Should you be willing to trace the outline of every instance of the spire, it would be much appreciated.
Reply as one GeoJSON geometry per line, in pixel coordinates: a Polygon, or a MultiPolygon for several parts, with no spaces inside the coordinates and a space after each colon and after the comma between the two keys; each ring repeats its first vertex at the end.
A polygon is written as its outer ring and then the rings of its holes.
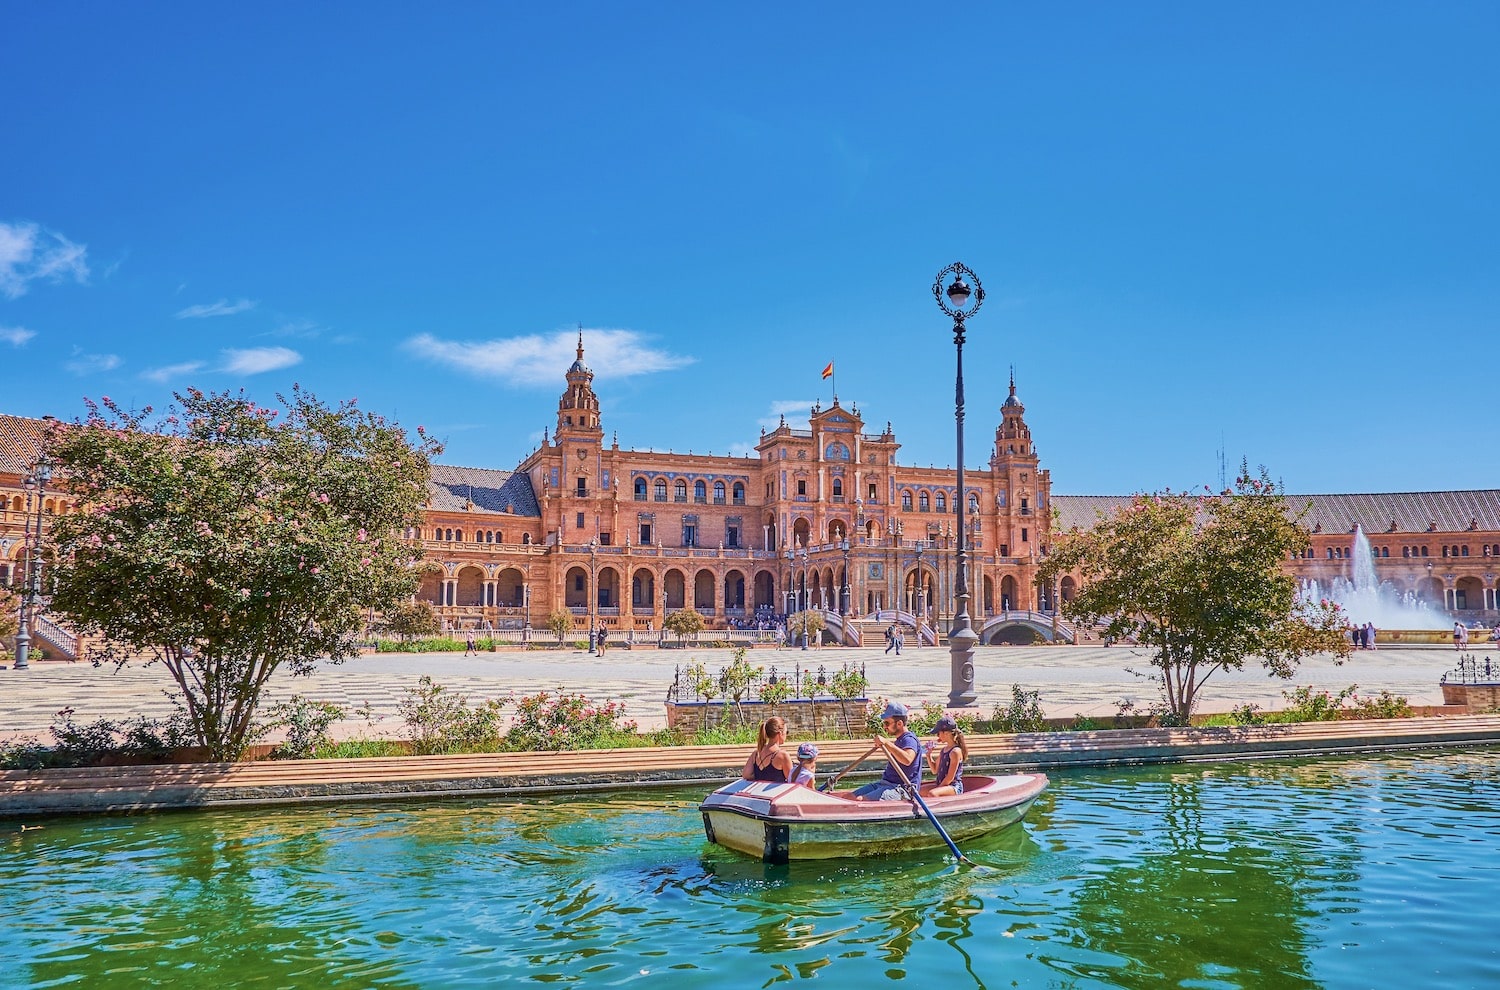
{"type": "Polygon", "coordinates": [[[582,330],[583,329],[580,322],[578,325],[578,332],[577,353],[576,351],[577,360],[581,363],[583,359],[584,353],[582,330]]]}
{"type": "Polygon", "coordinates": [[[1010,368],[1009,394],[1002,406],[1002,410],[1017,410],[1024,413],[1024,407],[1017,397],[1014,370],[1013,364],[1010,368]]]}

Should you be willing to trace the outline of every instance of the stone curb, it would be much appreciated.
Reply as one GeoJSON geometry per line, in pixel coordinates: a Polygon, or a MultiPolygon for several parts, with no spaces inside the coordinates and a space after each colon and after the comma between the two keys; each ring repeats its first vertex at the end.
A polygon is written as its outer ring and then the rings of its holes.
{"type": "MultiPolygon", "coordinates": [[[[0,772],[0,818],[425,798],[514,795],[630,787],[715,786],[737,775],[748,751],[744,745],[531,753],[139,766],[0,772]]],[[[1500,716],[1486,715],[1232,727],[1156,728],[970,736],[971,765],[976,769],[1044,771],[1063,768],[1242,760],[1431,748],[1500,745],[1500,716]]],[[[820,770],[825,776],[864,754],[870,745],[861,739],[820,742],[820,770]]],[[[857,772],[877,770],[881,764],[872,760],[861,764],[857,772]]]]}

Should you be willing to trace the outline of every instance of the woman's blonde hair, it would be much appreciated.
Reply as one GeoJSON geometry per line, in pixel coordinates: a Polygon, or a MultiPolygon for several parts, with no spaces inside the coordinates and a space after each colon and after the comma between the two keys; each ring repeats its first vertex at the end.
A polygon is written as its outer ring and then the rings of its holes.
{"type": "Polygon", "coordinates": [[[786,734],[785,720],[778,716],[771,716],[760,726],[757,745],[758,749],[764,749],[774,736],[786,734]]]}

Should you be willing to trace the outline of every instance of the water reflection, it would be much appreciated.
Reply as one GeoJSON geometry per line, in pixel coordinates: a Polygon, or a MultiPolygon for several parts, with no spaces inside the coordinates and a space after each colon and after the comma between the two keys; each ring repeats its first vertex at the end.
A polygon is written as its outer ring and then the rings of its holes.
{"type": "Polygon", "coordinates": [[[900,981],[967,986],[1119,986],[1354,987],[1368,983],[1368,972],[1401,969],[1404,986],[1438,985],[1421,965],[1441,959],[1447,985],[1500,985],[1500,954],[1470,936],[1475,919],[1490,918],[1500,865],[1487,853],[1500,834],[1500,774],[1493,753],[1059,773],[1024,825],[967,845],[979,868],[957,867],[938,851],[869,862],[832,861],[768,866],[704,843],[694,792],[531,801],[487,801],[54,822],[23,835],[0,831],[0,895],[12,924],[0,927],[0,985],[184,983],[259,986],[488,986],[505,979],[565,982],[757,986],[822,976],[849,985],[900,981]]]}

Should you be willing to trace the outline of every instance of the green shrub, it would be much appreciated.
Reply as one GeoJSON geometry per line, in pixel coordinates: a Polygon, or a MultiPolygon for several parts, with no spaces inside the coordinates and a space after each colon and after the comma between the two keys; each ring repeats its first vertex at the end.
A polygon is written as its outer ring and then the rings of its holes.
{"type": "Polygon", "coordinates": [[[332,724],[345,718],[345,710],[331,703],[315,701],[294,694],[289,700],[272,708],[269,713],[272,720],[266,728],[286,727],[287,739],[270,753],[272,759],[307,759],[315,757],[320,751],[331,748],[333,741],[327,733],[332,724]]]}
{"type": "Polygon", "coordinates": [[[624,706],[617,702],[596,703],[581,694],[541,692],[518,700],[512,722],[504,740],[507,749],[526,751],[552,751],[638,744],[638,724],[624,718],[624,706]]]}
{"type": "Polygon", "coordinates": [[[1354,717],[1364,719],[1406,718],[1413,716],[1413,711],[1407,697],[1392,694],[1387,690],[1382,690],[1379,695],[1372,697],[1354,697],[1354,717]]]}
{"type": "Polygon", "coordinates": [[[1026,691],[1014,683],[1011,687],[1012,698],[1009,705],[997,704],[991,714],[990,725],[991,731],[1005,733],[1034,732],[1046,730],[1045,714],[1040,704],[1038,691],[1026,691]]]}
{"type": "Polygon", "coordinates": [[[465,695],[449,692],[445,687],[434,682],[430,676],[423,675],[416,688],[408,689],[397,707],[409,730],[413,752],[422,755],[499,749],[501,714],[505,702],[492,699],[471,707],[465,695]]]}
{"type": "Polygon", "coordinates": [[[1282,715],[1285,720],[1295,722],[1329,721],[1338,719],[1345,702],[1356,694],[1357,685],[1351,685],[1332,696],[1326,689],[1315,690],[1309,686],[1301,686],[1283,693],[1283,697],[1291,703],[1290,707],[1284,710],[1282,715]]]}

